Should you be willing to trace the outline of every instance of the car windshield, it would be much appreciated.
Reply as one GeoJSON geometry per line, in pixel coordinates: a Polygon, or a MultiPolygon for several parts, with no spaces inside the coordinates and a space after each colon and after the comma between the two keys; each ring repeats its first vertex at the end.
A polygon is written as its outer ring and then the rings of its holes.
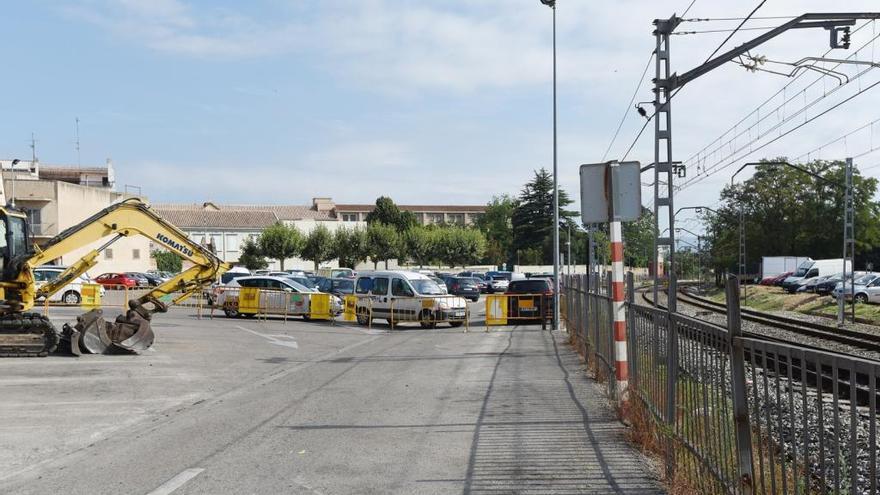
{"type": "Polygon", "coordinates": [[[354,281],[350,279],[345,279],[341,280],[334,281],[334,289],[343,292],[349,293],[353,292],[354,286],[354,281]]]}
{"type": "Polygon", "coordinates": [[[871,282],[876,278],[879,276],[876,274],[867,274],[857,278],[854,282],[854,284],[859,285],[865,285],[871,282]]]}
{"type": "Polygon", "coordinates": [[[813,263],[808,263],[810,264],[805,264],[800,266],[796,271],[794,276],[799,277],[804,277],[808,272],[813,265],[813,263]]]}
{"type": "Polygon", "coordinates": [[[541,279],[537,280],[533,280],[517,281],[511,282],[508,290],[523,293],[540,293],[548,290],[549,284],[546,280],[541,279]]]}
{"type": "Polygon", "coordinates": [[[442,295],[443,293],[438,284],[432,280],[428,279],[416,279],[414,280],[410,280],[411,285],[412,285],[418,294],[425,295],[442,295]]]}

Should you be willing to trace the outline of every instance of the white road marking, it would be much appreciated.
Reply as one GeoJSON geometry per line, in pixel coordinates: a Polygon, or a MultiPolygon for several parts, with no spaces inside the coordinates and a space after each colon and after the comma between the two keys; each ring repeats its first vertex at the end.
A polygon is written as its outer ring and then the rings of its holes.
{"type": "Polygon", "coordinates": [[[235,328],[245,331],[264,338],[271,344],[289,347],[296,349],[298,349],[298,345],[296,341],[293,340],[294,337],[288,335],[274,334],[263,334],[237,325],[235,328]]]}
{"type": "Polygon", "coordinates": [[[166,495],[170,494],[205,470],[202,468],[192,468],[183,471],[154,490],[148,493],[148,495],[166,495]]]}

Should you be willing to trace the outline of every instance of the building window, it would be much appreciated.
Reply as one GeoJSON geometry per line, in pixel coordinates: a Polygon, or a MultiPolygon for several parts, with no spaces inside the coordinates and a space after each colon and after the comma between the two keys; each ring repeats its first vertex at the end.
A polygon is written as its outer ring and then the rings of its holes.
{"type": "Polygon", "coordinates": [[[342,216],[342,221],[347,222],[354,222],[358,221],[358,214],[356,213],[343,213],[342,216]]]}
{"type": "Polygon", "coordinates": [[[464,215],[463,213],[451,213],[453,214],[448,214],[449,222],[449,223],[453,223],[461,225],[463,225],[465,220],[464,215]]]}
{"type": "Polygon", "coordinates": [[[112,248],[108,248],[103,251],[104,253],[104,259],[107,260],[112,260],[113,258],[113,252],[112,248]]]}
{"type": "Polygon", "coordinates": [[[45,234],[41,220],[41,209],[37,208],[24,208],[24,211],[27,217],[28,223],[30,225],[31,231],[34,235],[43,235],[45,234]]]}
{"type": "Polygon", "coordinates": [[[132,252],[132,259],[135,260],[139,260],[140,258],[140,249],[133,249],[132,252]]]}
{"type": "Polygon", "coordinates": [[[427,214],[429,222],[430,223],[437,224],[444,223],[444,214],[442,213],[429,213],[427,214]]]}
{"type": "Polygon", "coordinates": [[[240,246],[240,242],[238,234],[225,234],[225,244],[227,252],[237,252],[240,246]]]}

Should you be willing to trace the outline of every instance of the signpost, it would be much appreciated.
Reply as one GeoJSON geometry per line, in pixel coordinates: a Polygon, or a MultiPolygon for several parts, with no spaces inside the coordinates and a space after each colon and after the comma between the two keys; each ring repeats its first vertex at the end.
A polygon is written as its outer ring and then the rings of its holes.
{"type": "Polygon", "coordinates": [[[626,402],[625,393],[628,383],[628,370],[626,333],[623,240],[621,222],[638,220],[641,210],[641,189],[640,178],[641,168],[639,162],[623,162],[612,161],[603,163],[580,165],[581,191],[581,205],[582,223],[587,224],[608,222],[611,246],[612,298],[613,325],[617,397],[622,402],[626,402]]]}

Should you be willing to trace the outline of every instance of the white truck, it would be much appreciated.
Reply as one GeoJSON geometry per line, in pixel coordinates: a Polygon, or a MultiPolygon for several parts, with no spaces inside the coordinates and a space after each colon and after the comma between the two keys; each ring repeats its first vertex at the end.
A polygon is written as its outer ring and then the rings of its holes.
{"type": "Polygon", "coordinates": [[[762,269],[761,278],[764,279],[774,277],[785,273],[797,271],[798,267],[805,262],[812,261],[810,257],[792,256],[764,256],[762,259],[761,271],[762,269]]]}

